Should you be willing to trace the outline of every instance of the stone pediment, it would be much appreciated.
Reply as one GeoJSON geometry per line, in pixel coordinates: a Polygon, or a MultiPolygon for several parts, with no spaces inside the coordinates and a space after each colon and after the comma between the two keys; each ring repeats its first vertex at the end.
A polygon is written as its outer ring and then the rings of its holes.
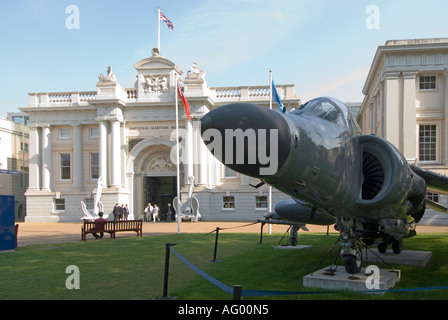
{"type": "Polygon", "coordinates": [[[183,72],[176,65],[176,64],[169,60],[163,57],[158,54],[156,49],[153,49],[153,55],[136,63],[134,66],[137,71],[146,71],[143,73],[148,73],[155,72],[169,72],[175,70],[180,76],[183,72]]]}

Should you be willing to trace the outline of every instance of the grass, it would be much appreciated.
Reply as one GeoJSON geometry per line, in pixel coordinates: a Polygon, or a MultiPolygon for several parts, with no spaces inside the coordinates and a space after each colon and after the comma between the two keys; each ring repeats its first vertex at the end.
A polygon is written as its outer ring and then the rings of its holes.
{"type": "MultiPolygon", "coordinates": [[[[313,248],[292,251],[272,250],[283,235],[264,235],[261,246],[258,234],[232,234],[220,233],[217,258],[221,262],[209,263],[213,256],[215,234],[203,235],[186,234],[154,237],[93,240],[85,242],[19,247],[13,252],[0,253],[0,300],[70,300],[151,300],[163,294],[165,243],[175,243],[175,250],[196,266],[228,286],[239,285],[248,290],[312,291],[302,286],[302,278],[316,269],[321,259],[336,240],[336,235],[301,233],[299,239],[300,244],[310,244],[313,248]],[[65,283],[70,274],[66,273],[66,267],[74,264],[80,269],[80,289],[67,290],[65,283]]],[[[404,249],[434,251],[428,267],[394,266],[402,271],[402,278],[395,288],[416,288],[448,285],[448,234],[424,234],[404,241],[404,249]]],[[[180,300],[228,300],[232,297],[191,270],[171,253],[168,294],[180,300]]],[[[254,297],[250,299],[368,299],[385,299],[389,300],[418,299],[448,299],[448,290],[411,292],[389,293],[382,295],[371,295],[343,292],[328,294],[254,297]]],[[[329,265],[330,261],[326,260],[321,267],[329,265]]]]}

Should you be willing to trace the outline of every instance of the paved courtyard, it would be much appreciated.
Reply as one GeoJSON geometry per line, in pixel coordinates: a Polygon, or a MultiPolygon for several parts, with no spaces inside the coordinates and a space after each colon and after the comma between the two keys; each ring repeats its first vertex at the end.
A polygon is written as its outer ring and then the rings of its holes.
{"type": "MultiPolygon", "coordinates": [[[[19,223],[18,236],[18,247],[37,244],[44,244],[74,242],[81,241],[81,232],[82,222],[70,223],[23,223],[19,223]]],[[[213,231],[218,227],[220,228],[220,233],[255,233],[260,234],[261,228],[261,223],[253,224],[249,222],[183,222],[180,225],[180,233],[207,233],[213,231]]],[[[143,237],[174,234],[178,234],[178,225],[175,221],[170,223],[164,222],[143,222],[143,237]]],[[[417,233],[436,232],[448,232],[448,226],[418,226],[417,233]]],[[[272,233],[278,233],[282,234],[287,232],[288,226],[280,225],[272,225],[272,233]]],[[[327,232],[327,227],[307,225],[310,232],[327,232]]],[[[136,232],[118,232],[116,238],[130,237],[134,237],[136,232]]],[[[263,229],[265,235],[269,233],[269,226],[265,225],[263,229]]],[[[332,226],[329,226],[329,232],[336,232],[332,226]]],[[[89,234],[86,238],[93,241],[93,236],[89,234]]],[[[109,234],[105,234],[105,239],[109,238],[109,234]]],[[[299,236],[303,231],[299,231],[299,236]]]]}

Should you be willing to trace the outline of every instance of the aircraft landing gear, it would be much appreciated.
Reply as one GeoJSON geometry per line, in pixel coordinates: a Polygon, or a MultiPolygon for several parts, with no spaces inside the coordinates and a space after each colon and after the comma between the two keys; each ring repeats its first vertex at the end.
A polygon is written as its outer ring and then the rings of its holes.
{"type": "Polygon", "coordinates": [[[360,272],[362,268],[362,253],[361,246],[359,243],[358,238],[355,234],[356,226],[356,221],[352,218],[341,218],[341,255],[344,259],[344,263],[346,272],[350,274],[356,274],[360,272]]]}
{"type": "Polygon", "coordinates": [[[383,240],[383,241],[378,244],[378,251],[383,254],[387,252],[388,246],[390,244],[391,244],[393,253],[396,254],[400,254],[402,251],[402,238],[398,240],[392,237],[384,239],[383,240]]]}

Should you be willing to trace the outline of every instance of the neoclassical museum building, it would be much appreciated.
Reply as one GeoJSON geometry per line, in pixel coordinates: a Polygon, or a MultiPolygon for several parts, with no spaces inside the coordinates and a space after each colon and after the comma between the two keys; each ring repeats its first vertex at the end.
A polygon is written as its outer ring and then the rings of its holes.
{"type": "MultiPolygon", "coordinates": [[[[204,221],[255,221],[268,211],[269,187],[253,188],[259,181],[233,172],[216,161],[201,139],[197,121],[206,113],[225,104],[240,102],[254,103],[270,108],[270,93],[269,84],[252,87],[208,87],[204,72],[194,63],[186,74],[171,61],[161,56],[155,49],[151,56],[134,64],[137,78],[134,88],[123,88],[110,67],[105,75],[100,74],[96,86],[96,91],[80,92],[29,93],[29,105],[19,109],[29,115],[29,186],[25,194],[27,211],[25,222],[78,222],[84,216],[81,207],[81,201],[85,203],[89,211],[93,210],[99,176],[102,184],[101,200],[105,212],[110,214],[116,203],[128,205],[131,218],[140,219],[147,203],[157,203],[161,210],[161,218],[165,220],[167,203],[172,203],[177,191],[177,166],[172,160],[173,148],[176,144],[176,89],[178,76],[183,83],[185,96],[190,106],[191,121],[187,119],[182,101],[178,103],[179,125],[186,157],[194,160],[180,164],[180,179],[181,201],[185,201],[188,195],[187,177],[194,176],[193,195],[199,200],[199,211],[204,221]]],[[[294,85],[277,85],[278,92],[288,112],[300,105],[300,100],[296,97],[294,85]]],[[[287,197],[274,189],[272,195],[272,204],[287,197]]]]}

